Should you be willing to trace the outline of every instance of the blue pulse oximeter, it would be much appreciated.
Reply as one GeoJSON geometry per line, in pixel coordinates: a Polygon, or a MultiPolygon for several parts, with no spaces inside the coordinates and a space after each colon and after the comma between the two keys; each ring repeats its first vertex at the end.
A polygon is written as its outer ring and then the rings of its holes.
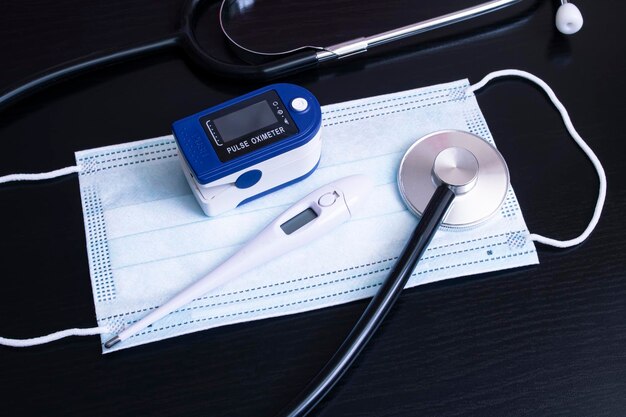
{"type": "Polygon", "coordinates": [[[215,216],[261,196],[303,179],[310,175],[318,165],[321,154],[321,108],[316,98],[307,90],[296,85],[280,83],[268,86],[210,108],[175,122],[172,126],[185,176],[195,196],[205,213],[210,216],[215,216]]]}

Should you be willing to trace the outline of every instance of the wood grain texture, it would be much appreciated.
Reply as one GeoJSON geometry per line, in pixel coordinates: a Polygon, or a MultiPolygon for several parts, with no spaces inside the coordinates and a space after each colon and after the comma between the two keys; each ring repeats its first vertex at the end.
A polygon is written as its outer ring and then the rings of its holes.
{"type": "MultiPolygon", "coordinates": [[[[625,145],[621,124],[626,112],[624,1],[577,1],[585,17],[584,30],[569,39],[557,34],[552,23],[557,1],[524,2],[502,25],[486,19],[483,30],[470,24],[391,49],[285,79],[310,89],[325,104],[466,78],[474,83],[491,70],[515,67],[533,72],[550,84],[567,107],[577,128],[596,152],[607,170],[609,186],[606,208],[596,231],[580,248],[562,251],[539,247],[540,266],[453,280],[408,290],[360,358],[328,398],[312,413],[316,416],[623,416],[626,412],[626,239],[625,145]]],[[[365,306],[364,301],[304,314],[220,328],[136,348],[102,357],[98,338],[76,338],[24,350],[0,348],[0,416],[273,416],[299,391],[330,357],[365,306]]],[[[202,72],[177,51],[101,70],[48,89],[0,114],[0,175],[26,171],[39,172],[73,164],[73,151],[167,134],[171,121],[258,87],[263,83],[223,79],[202,72]]],[[[0,186],[0,259],[3,269],[0,291],[0,336],[30,337],[69,327],[95,326],[77,179],[71,177],[41,184],[0,186]]],[[[570,140],[544,94],[525,81],[501,80],[481,92],[477,99],[512,173],[512,182],[531,231],[561,238],[576,236],[585,226],[594,207],[597,183],[592,167],[570,140]]],[[[115,48],[165,35],[175,28],[181,1],[115,0],[94,2],[36,0],[0,3],[0,90],[50,66],[105,48],[115,48]]],[[[371,30],[399,25],[470,2],[319,0],[275,3],[259,0],[258,14],[246,17],[246,25],[262,22],[264,14],[286,25],[279,31],[248,32],[240,20],[237,34],[274,47],[277,37],[310,37],[320,25],[323,40],[333,39],[336,28],[344,34],[368,34],[371,30]]],[[[208,28],[202,28],[210,45],[221,45],[208,28]]]]}

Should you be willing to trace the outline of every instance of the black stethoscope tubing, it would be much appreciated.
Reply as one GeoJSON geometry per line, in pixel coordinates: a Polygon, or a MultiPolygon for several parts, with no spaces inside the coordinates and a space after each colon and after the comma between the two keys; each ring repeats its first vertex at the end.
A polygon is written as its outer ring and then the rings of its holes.
{"type": "Polygon", "coordinates": [[[122,50],[108,51],[83,57],[56,67],[50,68],[28,80],[20,82],[17,86],[10,88],[0,96],[0,110],[44,88],[85,72],[134,59],[170,49],[181,48],[202,68],[212,73],[226,77],[235,77],[249,79],[265,79],[276,78],[317,66],[319,62],[315,50],[307,50],[299,51],[263,64],[254,65],[230,63],[219,60],[203,50],[195,34],[194,30],[202,8],[206,5],[206,0],[188,0],[183,7],[178,30],[169,36],[122,50]]]}
{"type": "Polygon", "coordinates": [[[398,299],[423,254],[442,222],[455,197],[455,193],[445,184],[438,186],[426,207],[421,218],[394,267],[366,308],[342,344],[325,366],[309,384],[277,417],[301,417],[307,415],[325,396],[345,373],[358,356],[382,323],[384,319],[398,299]]]}
{"type": "Polygon", "coordinates": [[[504,8],[522,0],[490,0],[473,7],[382,33],[356,39],[328,47],[303,46],[291,51],[272,53],[257,52],[244,48],[228,35],[221,21],[225,0],[220,9],[220,23],[225,35],[238,50],[274,57],[271,61],[253,65],[226,62],[216,58],[202,48],[195,34],[195,28],[202,9],[210,3],[206,0],[187,0],[182,8],[179,26],[176,32],[163,38],[121,50],[109,51],[80,58],[76,60],[47,70],[11,88],[0,96],[0,110],[45,87],[87,71],[175,48],[182,48],[191,59],[203,69],[217,75],[234,78],[267,80],[284,76],[316,67],[320,64],[364,52],[370,48],[466,20],[504,8]]]}

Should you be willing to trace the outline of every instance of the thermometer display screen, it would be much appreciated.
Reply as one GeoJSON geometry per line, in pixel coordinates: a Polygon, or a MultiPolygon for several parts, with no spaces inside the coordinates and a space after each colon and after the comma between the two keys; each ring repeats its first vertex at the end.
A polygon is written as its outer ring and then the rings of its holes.
{"type": "Polygon", "coordinates": [[[314,210],[310,208],[308,208],[295,216],[284,223],[280,226],[283,231],[288,235],[289,235],[298,230],[318,217],[318,216],[314,210]]]}
{"type": "Polygon", "coordinates": [[[221,162],[226,162],[282,140],[290,137],[299,132],[298,128],[291,117],[288,110],[274,89],[265,92],[204,116],[199,119],[208,139],[221,162]]]}

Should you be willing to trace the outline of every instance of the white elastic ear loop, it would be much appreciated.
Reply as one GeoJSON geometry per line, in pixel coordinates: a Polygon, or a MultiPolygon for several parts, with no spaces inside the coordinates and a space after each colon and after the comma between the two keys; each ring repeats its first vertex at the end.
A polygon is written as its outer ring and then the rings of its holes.
{"type": "Polygon", "coordinates": [[[61,339],[70,336],[86,336],[102,334],[106,334],[112,332],[106,327],[96,327],[92,328],[82,328],[84,329],[77,328],[64,330],[49,334],[49,335],[26,339],[13,339],[0,337],[0,345],[3,345],[13,347],[28,347],[47,343],[61,339]]]}
{"type": "Polygon", "coordinates": [[[58,177],[73,173],[76,173],[80,171],[80,166],[72,166],[44,173],[31,173],[13,174],[2,176],[0,176],[0,184],[5,183],[16,181],[32,181],[49,179],[58,177]]]}
{"type": "Polygon", "coordinates": [[[527,72],[513,69],[507,69],[493,72],[489,74],[478,83],[470,86],[466,92],[473,93],[486,85],[487,83],[496,78],[508,76],[515,76],[527,79],[535,83],[544,90],[561,115],[566,128],[570,135],[583,151],[592,163],[597,172],[599,180],[599,190],[596,204],[593,215],[587,227],[582,234],[573,239],[563,241],[550,238],[535,234],[530,234],[530,238],[537,242],[560,248],[564,248],[577,245],[584,241],[591,233],[598,223],[604,204],[606,196],[607,182],[605,173],[601,163],[593,151],[578,134],[573,125],[566,109],[556,96],[552,89],[541,79],[527,72]]]}
{"type": "MultiPolygon", "coordinates": [[[[26,339],[15,339],[0,337],[0,345],[15,347],[26,347],[48,343],[54,341],[70,336],[85,336],[110,333],[110,329],[106,327],[96,327],[81,329],[77,328],[64,330],[60,331],[44,336],[26,339]]],[[[45,180],[81,171],[79,166],[72,166],[44,173],[26,174],[13,174],[0,177],[0,184],[15,181],[45,180]]]]}

